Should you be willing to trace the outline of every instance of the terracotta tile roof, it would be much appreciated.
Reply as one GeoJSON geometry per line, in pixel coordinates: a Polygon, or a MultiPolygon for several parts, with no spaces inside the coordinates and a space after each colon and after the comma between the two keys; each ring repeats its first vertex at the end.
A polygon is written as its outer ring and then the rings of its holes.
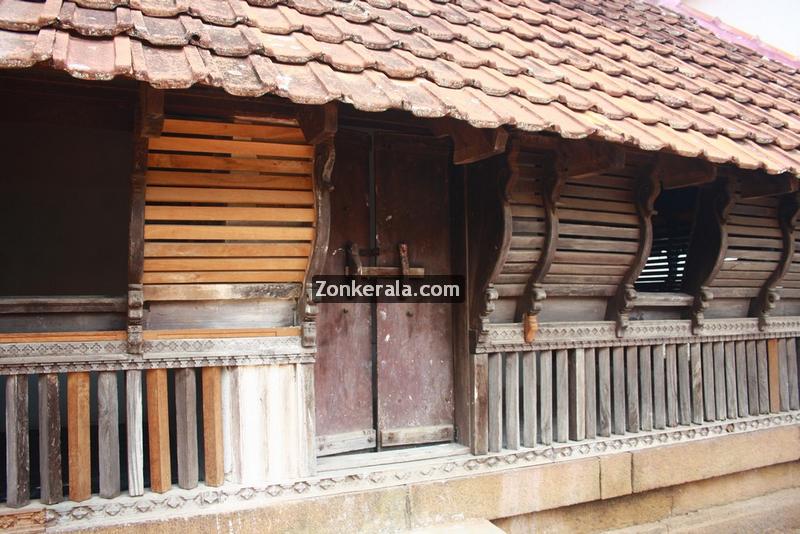
{"type": "Polygon", "coordinates": [[[763,57],[751,50],[722,40],[687,17],[654,5],[631,0],[353,0],[47,0],[43,2],[0,0],[0,67],[19,68],[46,61],[78,78],[97,79],[130,76],[161,88],[182,88],[198,83],[221,87],[232,94],[252,96],[272,93],[299,103],[320,104],[337,98],[367,112],[401,108],[423,117],[453,116],[479,127],[513,126],[528,131],[552,131],[568,138],[596,137],[752,169],[800,175],[800,76],[796,69],[763,57]]]}

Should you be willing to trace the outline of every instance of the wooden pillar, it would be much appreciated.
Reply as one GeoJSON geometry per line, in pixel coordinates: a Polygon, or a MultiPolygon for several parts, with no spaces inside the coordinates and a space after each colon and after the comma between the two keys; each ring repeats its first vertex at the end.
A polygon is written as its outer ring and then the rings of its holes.
{"type": "Polygon", "coordinates": [[[117,391],[117,376],[116,371],[105,371],[98,373],[98,440],[99,462],[99,484],[100,496],[106,498],[112,498],[120,494],[119,434],[118,398],[117,391]]]}
{"type": "Polygon", "coordinates": [[[770,413],[777,413],[781,410],[780,401],[780,371],[779,362],[778,339],[768,339],[767,344],[768,376],[769,408],[770,413]]]}
{"type": "Polygon", "coordinates": [[[169,437],[169,427],[167,369],[147,369],[146,374],[147,402],[147,416],[149,440],[149,450],[151,490],[157,493],[163,493],[171,489],[171,467],[169,437]]]}
{"type": "Polygon", "coordinates": [[[203,425],[203,433],[205,476],[205,484],[209,486],[221,486],[224,482],[224,465],[222,413],[221,376],[221,367],[206,367],[202,369],[203,425]]]}
{"type": "Polygon", "coordinates": [[[538,375],[539,381],[539,436],[540,442],[544,445],[551,445],[553,438],[553,356],[552,351],[541,351],[539,355],[538,375]]]}
{"type": "Polygon", "coordinates": [[[67,373],[67,393],[69,492],[70,500],[78,502],[86,500],[91,497],[91,456],[90,433],[90,374],[86,372],[67,373]]]}
{"type": "Polygon", "coordinates": [[[537,427],[538,423],[537,410],[537,377],[536,352],[523,352],[521,356],[522,362],[522,410],[523,414],[522,431],[522,445],[526,447],[535,447],[537,440],[537,427]]]}
{"type": "Polygon", "coordinates": [[[29,445],[28,394],[28,375],[9,375],[6,379],[5,401],[6,405],[6,474],[7,500],[6,505],[13,508],[23,507],[30,502],[30,468],[29,445]]]}
{"type": "Polygon", "coordinates": [[[194,369],[188,368],[175,369],[174,376],[176,435],[178,474],[178,486],[184,489],[191,489],[197,486],[199,477],[198,471],[197,416],[197,406],[195,373],[194,369]]]}
{"type": "Polygon", "coordinates": [[[489,386],[488,390],[489,394],[488,400],[489,412],[488,426],[489,430],[489,452],[498,452],[502,449],[503,427],[503,400],[502,396],[503,392],[502,373],[503,353],[494,353],[489,355],[488,362],[488,382],[489,386]]]}
{"type": "Polygon", "coordinates": [[[577,348],[569,351],[568,373],[569,389],[569,440],[582,441],[586,436],[586,385],[587,381],[586,372],[585,352],[583,348],[577,348]]]}
{"type": "Polygon", "coordinates": [[[612,377],[610,349],[606,347],[597,348],[597,375],[598,379],[597,400],[597,411],[598,435],[602,437],[609,437],[611,433],[612,421],[612,377]]]}
{"type": "Polygon", "coordinates": [[[504,442],[507,449],[514,450],[518,449],[520,445],[519,412],[519,356],[517,352],[512,352],[505,355],[503,380],[504,378],[504,442]]]}
{"type": "Polygon", "coordinates": [[[57,374],[44,374],[38,376],[38,385],[39,407],[38,413],[39,421],[39,455],[41,490],[40,500],[44,504],[55,504],[63,500],[63,489],[61,459],[61,424],[59,394],[59,383],[57,374]]]}
{"type": "Polygon", "coordinates": [[[144,467],[143,444],[142,395],[142,372],[138,370],[130,370],[125,372],[126,380],[126,420],[127,442],[128,488],[129,495],[134,496],[144,495],[144,467]]]}
{"type": "Polygon", "coordinates": [[[596,349],[592,348],[587,348],[584,353],[585,399],[585,439],[594,439],[597,435],[597,366],[596,349]]]}

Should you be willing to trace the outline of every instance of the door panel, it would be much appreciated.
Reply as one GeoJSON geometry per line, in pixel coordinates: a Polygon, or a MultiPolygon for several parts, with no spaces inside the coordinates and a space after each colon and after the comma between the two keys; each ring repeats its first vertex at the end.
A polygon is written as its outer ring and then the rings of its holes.
{"type": "MultiPolygon", "coordinates": [[[[317,337],[318,349],[315,371],[316,414],[317,436],[324,436],[323,440],[332,442],[322,455],[374,446],[375,438],[373,414],[372,361],[372,309],[370,303],[320,303],[317,321],[317,337]],[[359,441],[358,436],[362,431],[365,439],[359,441]],[[346,433],[354,433],[348,436],[340,436],[346,433]]],[[[370,181],[369,177],[370,137],[366,134],[341,129],[336,138],[336,157],[332,178],[333,189],[330,194],[331,214],[330,242],[325,274],[343,275],[346,263],[345,245],[349,240],[366,246],[369,242],[370,217],[369,212],[370,181]]]]}
{"type": "MultiPolygon", "coordinates": [[[[453,419],[453,325],[451,304],[416,303],[377,303],[376,315],[378,424],[383,446],[451,440],[453,419]]],[[[427,138],[376,133],[374,154],[376,230],[380,255],[377,259],[377,266],[400,266],[398,244],[407,243],[410,265],[424,267],[426,274],[451,274],[450,216],[448,194],[449,153],[446,145],[427,138]]]]}

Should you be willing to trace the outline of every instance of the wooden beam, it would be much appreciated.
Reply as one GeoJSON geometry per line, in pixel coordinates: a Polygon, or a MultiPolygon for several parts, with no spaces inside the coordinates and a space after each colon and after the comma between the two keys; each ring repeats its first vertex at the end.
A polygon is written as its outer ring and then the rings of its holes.
{"type": "Polygon", "coordinates": [[[668,190],[701,185],[713,182],[716,178],[716,166],[707,161],[695,158],[688,158],[665,154],[659,154],[653,174],[656,180],[660,181],[664,190],[668,190]]]}
{"type": "Polygon", "coordinates": [[[626,160],[626,152],[624,147],[604,141],[586,139],[580,140],[567,140],[559,137],[527,133],[521,133],[516,136],[524,148],[557,153],[560,162],[557,171],[574,180],[578,180],[588,178],[602,174],[617,172],[624,168],[626,160]]]}
{"type": "Polygon", "coordinates": [[[29,439],[28,400],[28,375],[11,375],[6,378],[5,400],[6,448],[6,482],[7,486],[6,505],[13,508],[25,507],[30,501],[30,472],[29,439]]]}
{"type": "Polygon", "coordinates": [[[153,87],[146,83],[141,83],[140,88],[139,113],[138,120],[140,124],[139,129],[140,135],[146,137],[159,137],[163,129],[164,117],[164,91],[153,87]]]}
{"type": "Polygon", "coordinates": [[[171,489],[171,463],[170,458],[167,369],[148,369],[146,373],[147,403],[151,484],[151,490],[156,493],[163,493],[171,489]]]}
{"type": "Polygon", "coordinates": [[[760,172],[751,172],[739,171],[737,174],[739,197],[743,199],[749,199],[793,193],[797,192],[800,182],[797,177],[787,174],[777,176],[773,176],[760,172]]]}
{"type": "Polygon", "coordinates": [[[437,135],[451,137],[454,146],[453,163],[457,165],[467,164],[476,162],[504,153],[509,136],[506,128],[476,128],[465,122],[453,119],[446,118],[444,119],[434,119],[429,122],[432,131],[437,135]]]}
{"type": "Polygon", "coordinates": [[[336,132],[338,127],[338,108],[336,102],[330,102],[323,105],[311,106],[302,106],[297,113],[297,117],[299,125],[308,144],[315,145],[326,141],[332,139],[336,132]]]}
{"type": "Polygon", "coordinates": [[[67,373],[68,456],[69,486],[69,499],[77,503],[91,498],[91,456],[90,433],[90,373],[86,372],[67,373]]]}

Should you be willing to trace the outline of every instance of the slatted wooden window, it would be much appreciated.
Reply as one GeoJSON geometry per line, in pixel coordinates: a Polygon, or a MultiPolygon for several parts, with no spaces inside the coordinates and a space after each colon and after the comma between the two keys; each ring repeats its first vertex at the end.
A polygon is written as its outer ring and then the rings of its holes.
{"type": "Polygon", "coordinates": [[[146,189],[144,286],[163,284],[302,282],[306,270],[314,236],[315,215],[311,176],[313,148],[305,143],[297,124],[242,123],[180,118],[166,118],[162,137],[150,139],[146,189]]]}
{"type": "Polygon", "coordinates": [[[645,266],[635,285],[637,290],[648,292],[678,292],[682,290],[685,268],[692,231],[698,193],[698,187],[662,191],[655,203],[655,212],[652,218],[653,230],[653,244],[645,266]]]}
{"type": "Polygon", "coordinates": [[[542,188],[541,177],[543,173],[542,168],[547,156],[539,154],[522,153],[517,156],[515,170],[518,174],[511,194],[512,232],[510,248],[501,272],[495,284],[500,298],[521,296],[539,258],[544,239],[545,225],[545,213],[541,194],[542,188]]]}
{"type": "Polygon", "coordinates": [[[642,175],[639,168],[630,164],[622,171],[613,175],[603,175],[583,180],[568,180],[563,187],[559,203],[559,236],[556,255],[548,273],[544,280],[548,296],[568,295],[609,297],[615,294],[623,277],[635,259],[639,244],[639,223],[634,196],[637,176],[642,175]]]}
{"type": "Polygon", "coordinates": [[[778,199],[774,197],[740,200],[736,202],[728,218],[727,228],[728,236],[728,248],[721,269],[711,285],[715,297],[752,298],[758,295],[761,288],[775,269],[782,253],[782,236],[778,216],[778,199]]]}

